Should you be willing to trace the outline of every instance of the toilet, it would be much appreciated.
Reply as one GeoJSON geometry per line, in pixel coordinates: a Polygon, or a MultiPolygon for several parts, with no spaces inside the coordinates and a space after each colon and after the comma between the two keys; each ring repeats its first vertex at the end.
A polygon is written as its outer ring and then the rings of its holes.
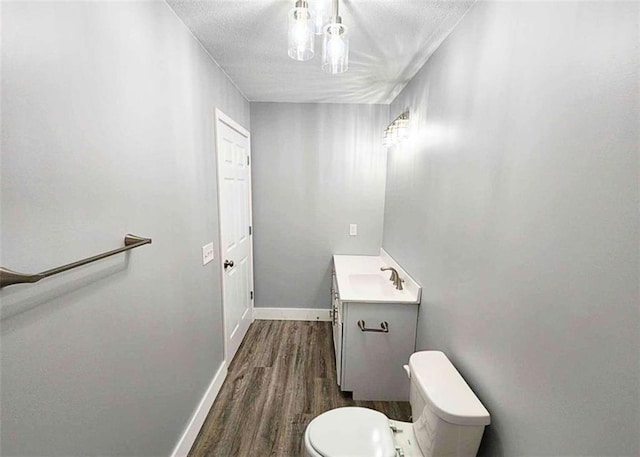
{"type": "Polygon", "coordinates": [[[367,408],[355,407],[341,407],[326,412],[313,419],[306,428],[304,438],[307,457],[429,457],[458,456],[471,457],[476,456],[486,424],[490,424],[490,415],[446,356],[441,351],[423,351],[412,354],[405,369],[410,379],[410,400],[413,422],[390,421],[384,414],[367,408]]]}

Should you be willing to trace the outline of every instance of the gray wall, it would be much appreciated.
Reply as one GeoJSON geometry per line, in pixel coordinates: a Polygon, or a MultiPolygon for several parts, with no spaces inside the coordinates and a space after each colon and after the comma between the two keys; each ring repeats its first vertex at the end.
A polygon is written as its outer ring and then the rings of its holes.
{"type": "Polygon", "coordinates": [[[418,348],[445,350],[493,415],[481,453],[486,456],[639,455],[639,349],[638,250],[639,30],[639,3],[614,2],[482,2],[477,3],[390,107],[391,117],[409,106],[414,123],[412,141],[389,155],[383,246],[424,286],[420,312],[418,348]]]}
{"type": "Polygon", "coordinates": [[[255,307],[329,308],[330,303],[331,254],[377,254],[381,245],[386,168],[386,153],[379,141],[387,123],[388,105],[251,103],[252,148],[253,218],[255,229],[254,241],[255,307]],[[358,236],[349,237],[349,223],[358,223],[358,236]]]}
{"type": "Polygon", "coordinates": [[[218,239],[213,125],[216,106],[249,128],[249,105],[164,2],[2,2],[2,234],[1,264],[19,271],[34,272],[120,246],[126,232],[152,237],[154,244],[33,285],[2,289],[1,455],[169,455],[223,359],[219,262],[201,266],[201,245],[218,239]]]}

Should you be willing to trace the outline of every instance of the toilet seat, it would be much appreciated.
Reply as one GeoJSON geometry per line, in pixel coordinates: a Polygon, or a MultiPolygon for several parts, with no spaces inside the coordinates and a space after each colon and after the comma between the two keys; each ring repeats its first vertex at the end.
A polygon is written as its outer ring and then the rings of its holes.
{"type": "Polygon", "coordinates": [[[388,418],[380,412],[365,408],[357,407],[343,407],[328,411],[316,417],[309,423],[305,435],[306,440],[316,453],[323,457],[396,457],[396,452],[393,437],[393,433],[390,428],[388,418]]]}

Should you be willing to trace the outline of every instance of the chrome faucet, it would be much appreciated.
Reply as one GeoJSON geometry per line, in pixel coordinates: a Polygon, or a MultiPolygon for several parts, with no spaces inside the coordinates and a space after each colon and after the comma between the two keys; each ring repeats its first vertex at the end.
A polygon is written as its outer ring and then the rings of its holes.
{"type": "Polygon", "coordinates": [[[390,281],[393,281],[393,283],[397,290],[403,290],[402,282],[404,282],[404,279],[401,279],[396,269],[392,267],[381,267],[380,270],[383,271],[391,271],[390,281]]]}

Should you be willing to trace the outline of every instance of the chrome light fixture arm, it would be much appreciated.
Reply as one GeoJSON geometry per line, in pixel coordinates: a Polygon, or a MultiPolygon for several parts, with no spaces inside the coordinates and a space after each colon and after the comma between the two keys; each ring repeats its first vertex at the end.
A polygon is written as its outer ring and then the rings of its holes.
{"type": "Polygon", "coordinates": [[[339,15],[339,0],[332,0],[332,21],[341,22],[341,19],[339,15]]]}

